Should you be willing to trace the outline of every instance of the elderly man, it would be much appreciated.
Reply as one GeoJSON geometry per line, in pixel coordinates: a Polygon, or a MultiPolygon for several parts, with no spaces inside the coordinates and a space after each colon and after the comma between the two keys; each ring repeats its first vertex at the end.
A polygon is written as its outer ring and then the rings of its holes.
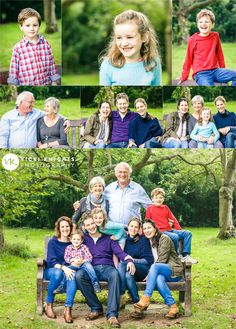
{"type": "Polygon", "coordinates": [[[146,209],[152,202],[145,191],[142,186],[135,182],[130,180],[132,169],[126,162],[122,162],[117,164],[115,168],[115,174],[117,178],[117,181],[110,184],[106,187],[105,192],[105,197],[109,202],[109,212],[108,216],[111,221],[118,223],[122,223],[127,225],[130,219],[134,217],[141,218],[140,210],[142,206],[146,209]]]}
{"type": "MultiPolygon", "coordinates": [[[[120,326],[118,319],[118,315],[120,296],[120,280],[118,272],[114,266],[113,259],[113,254],[115,254],[118,258],[127,263],[127,270],[132,276],[135,272],[135,267],[133,261],[120,247],[117,241],[112,240],[109,235],[106,235],[99,232],[96,224],[90,214],[84,214],[83,221],[84,228],[87,233],[84,237],[84,243],[89,249],[93,257],[92,264],[97,275],[99,281],[108,281],[108,297],[106,313],[107,320],[111,327],[115,328],[119,328],[120,326]]],[[[88,276],[84,270],[80,270],[76,272],[76,280],[78,288],[82,293],[91,309],[91,313],[86,316],[86,320],[94,320],[103,315],[103,310],[101,302],[98,299],[95,293],[91,282],[88,276]]]]}
{"type": "Polygon", "coordinates": [[[35,148],[37,144],[37,120],[44,116],[44,112],[33,107],[35,102],[34,96],[31,92],[25,91],[18,95],[16,102],[16,108],[4,114],[1,119],[0,124],[0,148],[35,148]]]}

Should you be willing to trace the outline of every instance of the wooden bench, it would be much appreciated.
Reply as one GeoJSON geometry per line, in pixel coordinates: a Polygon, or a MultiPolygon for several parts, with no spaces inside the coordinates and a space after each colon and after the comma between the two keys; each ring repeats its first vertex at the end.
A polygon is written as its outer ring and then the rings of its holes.
{"type": "MultiPolygon", "coordinates": [[[[183,281],[177,282],[169,282],[168,285],[171,290],[175,291],[179,291],[179,302],[184,304],[184,316],[190,316],[191,314],[191,263],[184,263],[184,277],[183,281]]],[[[43,306],[44,302],[44,298],[46,294],[48,287],[49,282],[43,278],[43,274],[45,265],[45,260],[47,257],[47,252],[48,242],[50,238],[49,236],[45,236],[44,247],[44,260],[40,259],[37,260],[37,265],[38,269],[37,274],[37,314],[42,315],[44,311],[43,306]]],[[[137,282],[139,290],[145,290],[145,286],[146,286],[145,282],[137,282]]],[[[108,288],[107,282],[100,282],[102,290],[108,288]]]]}
{"type": "MultiPolygon", "coordinates": [[[[191,80],[189,79],[184,81],[178,86],[198,86],[195,80],[191,80]]],[[[172,86],[177,86],[180,79],[176,79],[172,81],[172,86]]],[[[213,85],[218,86],[226,86],[229,84],[225,83],[216,83],[213,85]]]]}

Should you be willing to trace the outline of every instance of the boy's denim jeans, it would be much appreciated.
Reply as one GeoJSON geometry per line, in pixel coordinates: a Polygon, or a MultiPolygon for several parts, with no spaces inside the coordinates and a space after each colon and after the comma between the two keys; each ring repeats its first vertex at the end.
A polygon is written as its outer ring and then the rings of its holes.
{"type": "Polygon", "coordinates": [[[175,301],[171,294],[170,290],[167,284],[167,282],[177,282],[181,280],[183,278],[180,276],[172,278],[172,276],[171,278],[172,272],[171,268],[168,264],[158,263],[154,263],[150,268],[147,279],[146,284],[146,288],[144,292],[144,296],[146,296],[151,297],[153,292],[155,288],[156,287],[158,291],[163,298],[165,303],[169,306],[175,304],[175,301]]]}
{"type": "Polygon", "coordinates": [[[216,69],[201,71],[196,74],[194,79],[199,86],[214,86],[215,81],[216,82],[221,83],[227,83],[231,81],[232,81],[232,86],[236,86],[236,70],[234,70],[223,68],[216,68],[216,69]]]}
{"type": "Polygon", "coordinates": [[[191,244],[192,234],[190,231],[184,230],[173,230],[169,231],[164,231],[163,233],[169,236],[173,242],[176,250],[178,254],[179,243],[179,239],[181,239],[183,242],[182,254],[184,253],[191,254],[191,244]]]}

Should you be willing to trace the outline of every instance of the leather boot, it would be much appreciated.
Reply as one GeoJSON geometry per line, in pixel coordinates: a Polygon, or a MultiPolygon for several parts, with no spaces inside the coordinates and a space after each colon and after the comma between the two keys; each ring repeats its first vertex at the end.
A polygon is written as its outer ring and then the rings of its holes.
{"type": "Polygon", "coordinates": [[[54,312],[53,307],[53,303],[47,303],[45,307],[45,313],[48,318],[54,318],[52,319],[56,318],[56,314],[54,312]]]}
{"type": "Polygon", "coordinates": [[[179,309],[176,304],[174,304],[170,306],[169,311],[166,315],[165,317],[168,318],[172,319],[178,317],[179,313],[179,309]]]}
{"type": "Polygon", "coordinates": [[[73,323],[73,320],[71,312],[71,307],[65,307],[64,310],[64,318],[66,323],[73,323]]]}
{"type": "Polygon", "coordinates": [[[148,307],[150,303],[150,297],[146,296],[142,296],[138,303],[134,304],[134,308],[137,309],[142,310],[140,311],[145,311],[148,307]]]}

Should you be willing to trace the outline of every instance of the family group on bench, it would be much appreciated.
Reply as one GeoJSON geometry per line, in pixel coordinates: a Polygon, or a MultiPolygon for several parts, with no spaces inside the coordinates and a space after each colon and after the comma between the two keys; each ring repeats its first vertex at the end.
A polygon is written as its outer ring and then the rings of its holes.
{"type": "Polygon", "coordinates": [[[183,230],[169,208],[163,204],[165,192],[160,188],[153,189],[150,199],[141,185],[131,180],[132,168],[125,162],[116,164],[115,173],[117,180],[106,187],[103,178],[99,176],[92,179],[89,185],[90,194],[74,203],[75,212],[72,219],[65,216],[60,217],[55,224],[55,236],[49,241],[44,279],[49,280],[45,312],[49,318],[55,318],[56,314],[53,308],[55,293],[66,291],[66,299],[64,313],[64,318],[67,323],[73,323],[71,311],[77,288],[81,291],[91,311],[85,318],[89,321],[103,316],[103,307],[96,294],[100,289],[99,281],[108,281],[108,299],[106,311],[106,318],[111,327],[120,327],[118,316],[119,309],[123,307],[126,302],[124,294],[127,288],[134,305],[133,318],[143,318],[143,312],[148,308],[153,291],[157,288],[169,308],[166,318],[174,318],[179,315],[179,310],[168,286],[171,282],[179,282],[184,279],[184,267],[198,262],[190,256],[192,232],[183,230]],[[146,288],[140,300],[136,282],[146,280],[146,288]],[[140,212],[141,207],[146,208],[146,218],[142,226],[140,212]],[[179,256],[178,243],[179,238],[184,242],[179,256]]]}

